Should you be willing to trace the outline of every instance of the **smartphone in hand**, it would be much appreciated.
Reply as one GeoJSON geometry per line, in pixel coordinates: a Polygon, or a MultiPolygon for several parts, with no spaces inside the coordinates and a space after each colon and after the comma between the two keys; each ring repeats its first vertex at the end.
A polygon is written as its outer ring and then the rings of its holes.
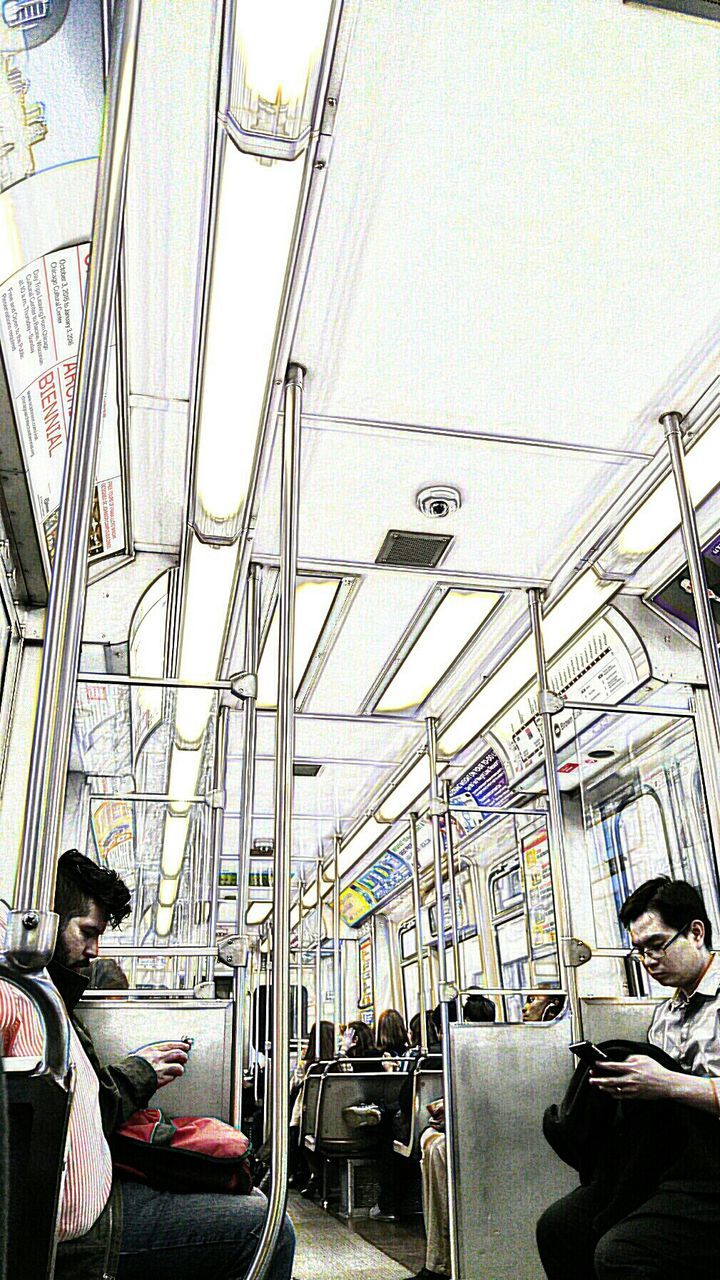
{"type": "Polygon", "coordinates": [[[586,1066],[593,1067],[605,1061],[608,1061],[608,1055],[591,1041],[583,1040],[569,1045],[570,1051],[586,1066]]]}

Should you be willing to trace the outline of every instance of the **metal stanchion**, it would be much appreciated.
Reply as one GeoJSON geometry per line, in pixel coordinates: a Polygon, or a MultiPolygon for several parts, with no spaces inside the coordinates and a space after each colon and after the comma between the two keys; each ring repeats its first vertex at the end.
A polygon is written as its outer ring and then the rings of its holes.
{"type": "Polygon", "coordinates": [[[416,926],[416,944],[418,971],[419,1008],[420,1020],[420,1049],[422,1054],[427,1054],[428,1049],[427,1034],[427,1009],[424,976],[424,947],[421,908],[419,860],[417,834],[418,814],[412,811],[409,816],[409,829],[410,833],[413,904],[416,926]]]}
{"type": "MultiPolygon", "coordinates": [[[[452,826],[452,817],[450,809],[450,790],[449,783],[444,782],[442,788],[446,834],[446,851],[450,908],[450,915],[452,931],[452,940],[455,974],[455,984],[460,990],[463,985],[463,976],[461,968],[461,961],[456,889],[454,857],[454,846],[452,826]]],[[[458,998],[458,1023],[463,1023],[462,1001],[458,998]]]]}
{"type": "Polygon", "coordinates": [[[340,872],[339,865],[341,838],[337,833],[334,838],[334,873],[333,896],[333,974],[334,998],[333,1011],[335,1038],[336,1044],[339,1036],[339,1030],[343,1016],[342,1003],[340,953],[340,930],[341,926],[340,903],[340,872]]]}
{"type": "Polygon", "coordinates": [[[429,716],[426,720],[426,735],[429,770],[430,805],[434,873],[436,897],[439,992],[441,1019],[445,1112],[446,1152],[448,1179],[448,1215],[450,1240],[451,1272],[454,1280],[460,1280],[455,1182],[454,1119],[454,1090],[451,1068],[450,1045],[449,992],[448,992],[443,901],[442,852],[440,817],[441,804],[437,775],[437,746],[436,721],[429,716]]]}
{"type": "Polygon", "coordinates": [[[548,849],[555,914],[559,934],[558,957],[564,968],[569,1002],[574,1021],[573,1026],[576,1038],[582,1038],[582,1017],[578,999],[575,969],[566,963],[563,944],[571,938],[569,914],[569,901],[565,868],[564,829],[552,719],[554,696],[547,683],[547,668],[542,629],[541,589],[532,587],[528,592],[530,618],[535,649],[539,694],[539,707],[543,737],[545,778],[548,797],[548,849]]]}
{"type": "Polygon", "coordinates": [[[317,901],[316,906],[317,928],[315,959],[315,1052],[317,1061],[320,1057],[321,1038],[322,1000],[321,990],[322,984],[322,931],[323,917],[321,892],[322,860],[319,854],[316,864],[316,881],[317,901]]]}
{"type": "Polygon", "coordinates": [[[246,1280],[264,1280],[283,1224],[287,1193],[288,1130],[289,1122],[289,1016],[290,882],[292,850],[293,766],[294,750],[294,635],[303,371],[298,365],[291,365],[287,373],[282,434],[281,522],[281,557],[278,606],[279,612],[278,696],[275,750],[275,817],[273,905],[273,1005],[271,1176],[268,1198],[268,1213],[255,1257],[248,1270],[246,1280]]]}
{"type": "Polygon", "coordinates": [[[660,416],[660,423],[664,429],[669,451],[681,516],[681,528],[692,588],[692,596],[697,616],[700,645],[707,682],[710,703],[717,744],[720,750],[720,658],[716,633],[709,602],[708,590],[695,514],[688,488],[685,473],[681,427],[682,417],[678,412],[670,412],[660,416]]]}

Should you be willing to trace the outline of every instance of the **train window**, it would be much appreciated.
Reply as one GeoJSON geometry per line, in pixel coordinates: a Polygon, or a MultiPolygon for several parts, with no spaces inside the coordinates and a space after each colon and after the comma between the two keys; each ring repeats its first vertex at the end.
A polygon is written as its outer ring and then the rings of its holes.
{"type": "Polygon", "coordinates": [[[417,949],[417,932],[415,926],[411,925],[401,930],[399,936],[400,953],[402,961],[415,956],[417,949]]]}
{"type": "Polygon", "coordinates": [[[507,869],[503,869],[497,872],[491,877],[490,885],[494,915],[498,915],[519,905],[524,900],[524,893],[519,864],[516,863],[507,869]]]}
{"type": "MultiPolygon", "coordinates": [[[[662,874],[696,882],[711,902],[717,904],[715,860],[704,792],[696,783],[699,776],[698,749],[694,724],[691,719],[643,715],[642,711],[615,717],[608,716],[579,735],[577,747],[578,770],[590,874],[596,947],[625,945],[628,939],[617,918],[622,901],[644,880],[662,874]]],[[[672,694],[666,686],[661,692],[667,701],[672,694]]]]}
{"type": "MultiPolygon", "coordinates": [[[[501,984],[505,987],[523,988],[531,985],[528,942],[524,915],[518,915],[497,924],[495,929],[501,984]]],[[[521,1022],[523,999],[522,993],[505,996],[506,1017],[509,1022],[521,1022]]]]}

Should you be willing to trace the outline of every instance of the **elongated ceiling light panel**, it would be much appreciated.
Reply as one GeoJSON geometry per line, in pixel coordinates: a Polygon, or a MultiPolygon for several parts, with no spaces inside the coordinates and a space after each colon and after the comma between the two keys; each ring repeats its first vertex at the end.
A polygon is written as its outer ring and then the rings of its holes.
{"type": "MultiPolygon", "coordinates": [[[[294,688],[297,693],[331,610],[338,588],[338,579],[314,578],[300,582],[296,587],[295,602],[294,688]]],[[[277,707],[277,695],[279,614],[276,606],[259,666],[257,706],[264,709],[277,707]]]]}
{"type": "Polygon", "coordinates": [[[268,918],[272,912],[272,904],[266,903],[251,903],[247,910],[246,921],[248,925],[258,925],[264,923],[268,918]]]}
{"type": "Polygon", "coordinates": [[[249,485],[269,366],[301,184],[302,164],[262,166],[253,158],[227,148],[222,173],[199,414],[194,523],[202,534],[236,532],[249,485]]]}
{"type": "Polygon", "coordinates": [[[501,597],[499,593],[457,590],[450,590],[445,594],[373,709],[379,713],[399,712],[414,708],[421,704],[451,666],[484,622],[495,605],[501,597]]]}
{"type": "Polygon", "coordinates": [[[228,116],[233,139],[241,149],[270,158],[293,159],[307,142],[331,0],[265,0],[261,3],[247,1],[238,5],[235,24],[235,44],[228,116]]]}

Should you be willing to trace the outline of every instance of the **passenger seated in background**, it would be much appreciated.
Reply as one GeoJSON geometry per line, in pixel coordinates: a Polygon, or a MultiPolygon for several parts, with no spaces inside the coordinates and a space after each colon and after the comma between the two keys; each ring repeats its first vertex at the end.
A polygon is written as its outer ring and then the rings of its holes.
{"type": "MultiPolygon", "coordinates": [[[[416,1056],[421,1049],[420,1029],[421,1025],[421,1016],[418,1012],[411,1019],[409,1025],[410,1050],[408,1056],[416,1056]]],[[[426,1011],[426,1038],[428,1051],[431,1052],[437,1049],[439,1042],[431,1011],[426,1011]]]]}
{"type": "Polygon", "coordinates": [[[290,1095],[291,1115],[289,1130],[289,1186],[307,1186],[310,1174],[304,1154],[299,1145],[299,1139],[302,1116],[303,1084],[309,1067],[316,1062],[329,1062],[334,1058],[335,1046],[335,1035],[333,1023],[320,1021],[320,1053],[318,1058],[316,1047],[316,1023],[311,1027],[307,1043],[301,1059],[291,1077],[290,1095]]]}
{"type": "Polygon", "coordinates": [[[377,1047],[383,1057],[385,1070],[395,1070],[401,1056],[405,1054],[409,1047],[407,1029],[401,1014],[396,1010],[390,1009],[383,1012],[378,1019],[377,1030],[377,1047]]]}
{"type": "MultiPolygon", "coordinates": [[[[414,1280],[443,1280],[451,1274],[449,1225],[446,1136],[444,1130],[444,1106],[440,1104],[433,1108],[432,1124],[424,1132],[421,1138],[421,1166],[424,1220],[427,1239],[425,1264],[414,1280]]],[[[496,1016],[496,1009],[493,1001],[479,994],[468,997],[463,1009],[465,1023],[494,1023],[496,1016]]]]}
{"type": "MultiPolygon", "coordinates": [[[[73,850],[59,858],[54,908],[60,918],[55,954],[47,969],[66,1007],[70,1021],[70,1046],[77,1077],[70,1110],[67,1167],[60,1217],[55,1280],[98,1280],[111,1275],[121,1280],[176,1280],[181,1268],[199,1280],[239,1280],[246,1275],[265,1216],[266,1202],[261,1195],[176,1194],[114,1179],[107,1137],[136,1110],[145,1107],[153,1094],[183,1074],[189,1047],[182,1039],[148,1045],[115,1064],[101,1068],[91,1037],[77,1016],[76,1006],[88,983],[87,966],[98,954],[98,943],[108,924],[118,926],[130,912],[130,893],[120,877],[73,850]]],[[[43,1039],[37,1014],[29,999],[9,984],[0,981],[0,1030],[5,1054],[41,1054],[43,1039]]],[[[272,1280],[290,1280],[294,1250],[294,1231],[287,1217],[268,1273],[272,1280]]]]}
{"type": "Polygon", "coordinates": [[[338,1060],[343,1069],[361,1072],[370,1071],[378,1071],[383,1069],[381,1054],[376,1045],[372,1027],[359,1020],[348,1023],[342,1033],[338,1060]],[[357,1061],[361,1059],[366,1061],[357,1061]]]}
{"type": "Polygon", "coordinates": [[[88,990],[106,989],[129,990],[129,982],[127,977],[118,962],[111,958],[99,958],[90,966],[88,990]]]}
{"type": "Polygon", "coordinates": [[[522,1011],[522,1022],[548,1022],[554,1020],[564,1009],[566,1001],[565,995],[564,994],[527,995],[522,1011]]]}
{"type": "MultiPolygon", "coordinates": [[[[537,1237],[542,1263],[549,1280],[680,1280],[716,1274],[720,1221],[720,1152],[717,1117],[720,1111],[720,957],[711,953],[712,929],[702,897],[690,883],[658,877],[644,883],[627,898],[620,911],[620,920],[629,931],[634,951],[654,981],[676,991],[656,1008],[648,1033],[649,1044],[676,1060],[679,1070],[672,1070],[646,1054],[633,1054],[621,1062],[609,1061],[593,1068],[590,1084],[609,1097],[628,1104],[626,1123],[642,1121],[642,1103],[668,1103],[666,1126],[652,1116],[652,1133],[661,1128],[660,1153],[649,1159],[645,1148],[622,1150],[626,1201],[628,1183],[634,1205],[631,1212],[614,1201],[608,1207],[608,1189],[592,1180],[550,1206],[538,1222],[537,1237]],[[676,1129],[675,1146],[669,1135],[676,1129]]],[[[623,1124],[623,1111],[618,1112],[615,1123],[623,1124]]]]}

